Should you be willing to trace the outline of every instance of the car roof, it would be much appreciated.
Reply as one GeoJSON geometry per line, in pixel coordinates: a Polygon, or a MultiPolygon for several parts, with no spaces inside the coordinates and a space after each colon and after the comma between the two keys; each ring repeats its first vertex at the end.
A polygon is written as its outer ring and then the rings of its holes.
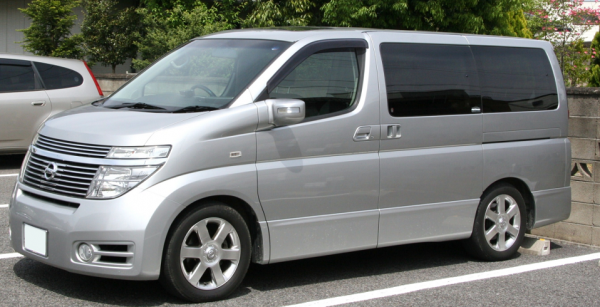
{"type": "Polygon", "coordinates": [[[64,65],[67,63],[71,63],[81,62],[81,60],[69,59],[54,57],[41,56],[31,55],[13,54],[5,53],[0,53],[0,59],[12,59],[19,60],[32,61],[46,63],[51,64],[64,65]]]}
{"type": "Polygon", "coordinates": [[[295,42],[305,38],[321,34],[345,32],[363,33],[370,32],[384,32],[414,34],[445,35],[471,37],[481,37],[509,39],[530,40],[525,38],[505,36],[486,35],[448,32],[417,31],[411,30],[393,30],[385,29],[363,28],[341,27],[312,27],[296,26],[294,27],[278,27],[260,28],[240,29],[223,31],[196,38],[196,39],[209,38],[235,38],[258,39],[266,39],[295,42]]]}

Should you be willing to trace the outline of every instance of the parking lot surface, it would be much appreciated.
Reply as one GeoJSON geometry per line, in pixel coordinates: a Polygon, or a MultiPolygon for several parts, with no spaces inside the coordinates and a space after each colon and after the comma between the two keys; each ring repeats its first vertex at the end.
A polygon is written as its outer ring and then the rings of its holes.
{"type": "MultiPolygon", "coordinates": [[[[444,242],[406,245],[268,265],[252,265],[241,287],[228,300],[198,305],[217,306],[284,306],[311,302],[316,306],[326,306],[325,299],[338,298],[357,294],[366,299],[347,304],[354,306],[477,306],[503,305],[512,306],[600,306],[600,268],[599,263],[600,249],[563,242],[553,243],[550,256],[536,256],[519,254],[511,260],[491,263],[476,260],[467,255],[459,242],[444,242]],[[407,293],[376,298],[369,298],[368,292],[428,282],[434,284],[449,278],[460,278],[482,272],[481,279],[434,287],[428,287],[407,293]],[[489,278],[485,276],[499,270],[503,272],[538,263],[543,265],[549,261],[568,261],[582,255],[592,255],[595,259],[489,278]]],[[[0,305],[55,306],[94,306],[107,305],[130,306],[146,306],[195,305],[176,299],[165,292],[157,281],[136,282],[104,279],[74,274],[21,257],[12,257],[8,234],[8,208],[1,206],[8,203],[23,156],[0,156],[0,304],[0,305]]]]}

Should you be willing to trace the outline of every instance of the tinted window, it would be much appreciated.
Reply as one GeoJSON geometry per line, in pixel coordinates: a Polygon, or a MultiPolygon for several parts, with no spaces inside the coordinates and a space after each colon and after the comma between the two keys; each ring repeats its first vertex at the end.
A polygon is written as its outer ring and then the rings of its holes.
{"type": "Polygon", "coordinates": [[[557,90],[551,67],[546,54],[543,49],[480,46],[471,46],[479,69],[480,82],[482,86],[483,106],[483,112],[506,112],[529,111],[556,109],[558,105],[557,90]]]}
{"type": "Polygon", "coordinates": [[[35,62],[35,65],[44,83],[46,89],[50,90],[55,89],[59,89],[73,87],[78,86],[82,84],[83,80],[82,76],[78,73],[72,70],[58,66],[35,62]]]}
{"type": "Polygon", "coordinates": [[[360,78],[356,51],[347,51],[325,52],[313,54],[305,60],[280,82],[276,88],[269,94],[269,98],[294,98],[303,100],[306,105],[306,117],[322,115],[344,110],[352,106],[355,102],[360,78]]]}
{"type": "Polygon", "coordinates": [[[468,46],[421,44],[395,44],[387,43],[380,46],[385,78],[389,112],[393,116],[399,117],[412,116],[424,116],[462,114],[472,114],[472,107],[480,107],[480,98],[477,88],[477,75],[473,58],[468,46]]]}
{"type": "Polygon", "coordinates": [[[23,61],[2,59],[0,62],[0,92],[10,92],[29,91],[36,90],[34,72],[29,61],[23,61]]]}

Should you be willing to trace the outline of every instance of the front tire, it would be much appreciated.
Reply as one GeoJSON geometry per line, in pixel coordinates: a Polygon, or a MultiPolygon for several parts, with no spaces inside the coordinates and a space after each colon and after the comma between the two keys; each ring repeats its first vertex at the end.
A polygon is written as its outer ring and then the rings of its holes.
{"type": "Polygon", "coordinates": [[[223,299],[231,294],[241,283],[247,271],[250,262],[251,248],[251,240],[248,228],[242,216],[234,209],[218,202],[211,202],[189,212],[176,222],[166,244],[160,280],[164,287],[171,293],[183,299],[194,302],[205,302],[223,299]]]}
{"type": "Polygon", "coordinates": [[[508,259],[514,255],[522,243],[525,231],[525,221],[526,213],[525,202],[522,196],[518,190],[512,186],[507,184],[500,184],[490,190],[483,195],[478,208],[475,219],[471,237],[464,242],[466,250],[472,255],[483,260],[492,261],[498,261],[508,259]]]}

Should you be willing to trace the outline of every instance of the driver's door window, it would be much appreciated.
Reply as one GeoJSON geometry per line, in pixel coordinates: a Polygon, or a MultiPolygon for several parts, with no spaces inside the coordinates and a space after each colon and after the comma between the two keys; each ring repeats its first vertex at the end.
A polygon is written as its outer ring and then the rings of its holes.
{"type": "Polygon", "coordinates": [[[353,49],[345,51],[329,51],[313,54],[305,60],[292,71],[287,76],[269,95],[270,99],[283,98],[293,98],[303,100],[306,105],[306,118],[342,111],[351,107],[355,102],[360,78],[356,53],[353,49]]]}

